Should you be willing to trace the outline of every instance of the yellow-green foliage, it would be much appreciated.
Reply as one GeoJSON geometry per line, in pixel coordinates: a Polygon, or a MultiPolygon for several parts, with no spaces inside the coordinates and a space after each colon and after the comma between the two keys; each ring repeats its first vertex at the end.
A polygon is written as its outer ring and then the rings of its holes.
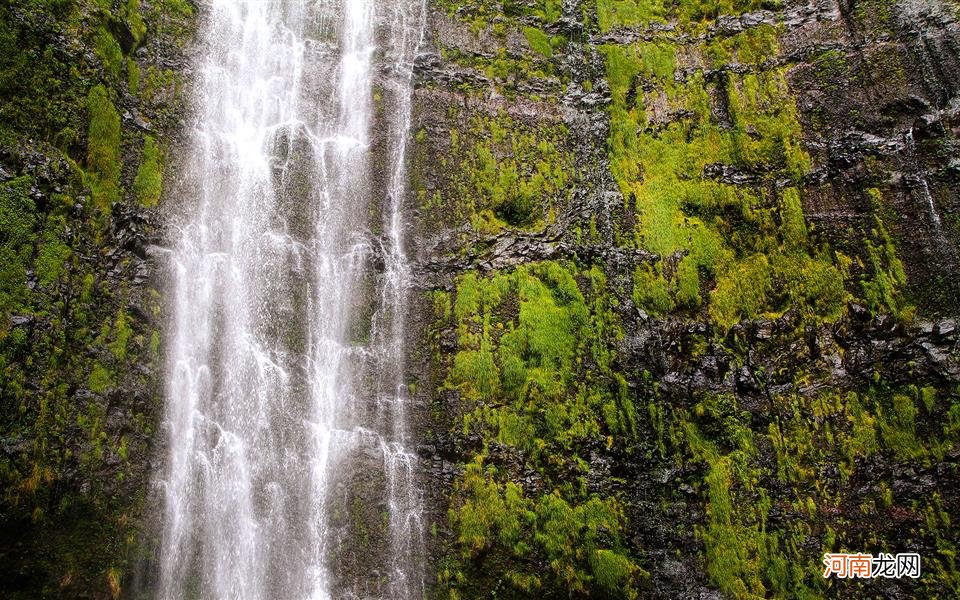
{"type": "Polygon", "coordinates": [[[91,177],[91,185],[96,203],[103,210],[108,210],[111,203],[119,200],[120,155],[119,151],[120,139],[120,118],[104,87],[99,84],[90,89],[88,97],[89,132],[88,137],[87,167],[91,177]]]}
{"type": "MultiPolygon", "coordinates": [[[[452,17],[469,24],[475,34],[484,31],[503,42],[498,45],[493,54],[465,52],[456,47],[441,46],[440,51],[444,59],[454,61],[463,66],[483,71],[486,77],[498,92],[511,99],[521,95],[538,102],[556,103],[562,94],[562,87],[570,73],[551,60],[555,51],[567,43],[567,35],[546,35],[543,25],[556,21],[562,14],[561,0],[534,0],[519,2],[512,0],[502,2],[491,0],[471,0],[461,1],[441,0],[437,3],[452,17]],[[512,34],[524,34],[533,52],[515,52],[507,49],[506,39],[512,34]],[[524,83],[537,81],[535,92],[524,83]]],[[[460,91],[479,97],[488,93],[488,86],[463,81],[458,87],[460,91]]]]}
{"type": "Polygon", "coordinates": [[[461,161],[459,165],[449,165],[446,158],[441,158],[441,167],[456,166],[456,170],[450,175],[451,188],[446,197],[431,201],[427,208],[436,208],[458,222],[467,218],[478,231],[495,232],[506,226],[537,228],[554,219],[554,209],[569,193],[570,174],[573,170],[573,155],[565,149],[567,130],[562,124],[536,130],[506,115],[492,117],[476,116],[465,136],[451,129],[451,155],[461,161]]]}
{"type": "Polygon", "coordinates": [[[776,532],[768,532],[767,520],[771,504],[765,489],[755,489],[761,472],[756,465],[757,453],[755,436],[749,425],[749,414],[741,412],[734,397],[706,395],[694,406],[692,416],[681,410],[674,425],[681,432],[674,438],[683,440],[694,459],[706,463],[707,520],[705,526],[696,528],[697,535],[704,541],[708,573],[713,584],[731,597],[739,598],[789,595],[800,598],[817,597],[810,587],[822,584],[822,579],[814,579],[820,561],[806,556],[789,556],[797,550],[794,544],[805,539],[809,527],[802,521],[776,532]]]}
{"type": "Polygon", "coordinates": [[[883,205],[881,192],[875,188],[869,188],[867,192],[873,211],[873,228],[871,232],[871,238],[864,241],[868,263],[870,276],[860,280],[863,297],[874,312],[886,311],[895,314],[900,314],[911,309],[903,300],[900,290],[906,282],[906,274],[902,263],[896,253],[896,248],[881,215],[883,205]]]}
{"type": "Polygon", "coordinates": [[[633,283],[633,300],[637,306],[656,316],[661,316],[665,315],[674,309],[675,305],[671,291],[670,285],[659,270],[647,264],[642,264],[635,269],[633,283]]]}
{"type": "Polygon", "coordinates": [[[811,257],[801,254],[775,254],[770,259],[758,253],[742,261],[718,278],[715,288],[711,293],[710,316],[723,327],[729,327],[740,320],[755,317],[766,310],[781,311],[793,306],[812,318],[820,318],[830,321],[842,316],[847,296],[844,286],[843,272],[826,257],[811,257]]]}
{"type": "Polygon", "coordinates": [[[464,419],[465,429],[477,427],[503,443],[516,446],[535,456],[556,444],[569,449],[579,441],[603,434],[629,434],[633,428],[634,407],[624,392],[625,383],[610,370],[611,346],[623,333],[612,309],[604,275],[596,268],[587,272],[593,299],[589,301],[580,290],[569,267],[558,263],[548,262],[483,279],[470,272],[459,279],[454,307],[460,344],[446,384],[458,390],[468,405],[477,405],[464,419]],[[498,316],[506,303],[517,304],[517,318],[504,320],[498,316]],[[584,373],[579,366],[586,358],[594,366],[584,373]]]}
{"type": "Polygon", "coordinates": [[[927,448],[917,439],[916,430],[916,424],[917,408],[914,402],[914,394],[894,393],[885,410],[881,409],[878,419],[882,438],[886,447],[890,449],[899,457],[904,459],[921,458],[926,454],[927,448]]]}
{"type": "Polygon", "coordinates": [[[77,63],[70,54],[58,50],[60,44],[53,41],[63,35],[63,24],[76,17],[78,3],[67,0],[21,0],[0,3],[0,133],[16,138],[20,134],[51,141],[59,132],[76,127],[78,109],[85,93],[77,63]],[[50,18],[50,14],[57,14],[57,19],[50,18]]]}
{"type": "Polygon", "coordinates": [[[29,195],[32,184],[31,178],[24,176],[0,184],[0,314],[18,307],[27,300],[26,273],[32,255],[36,234],[34,230],[36,224],[35,205],[29,195]]]}
{"type": "Polygon", "coordinates": [[[132,334],[132,330],[129,325],[128,318],[125,311],[121,310],[116,317],[113,329],[113,340],[109,345],[110,350],[117,360],[122,360],[126,358],[128,344],[132,334]]]}
{"type": "MultiPolygon", "coordinates": [[[[648,576],[620,546],[624,520],[622,508],[615,499],[592,496],[580,504],[572,505],[557,490],[534,499],[525,495],[521,487],[510,481],[501,484],[496,468],[484,468],[480,457],[467,464],[463,476],[455,483],[454,496],[462,499],[450,512],[450,521],[457,531],[463,561],[476,560],[493,555],[510,559],[504,572],[487,572],[486,576],[513,589],[514,593],[535,594],[544,590],[563,590],[565,595],[588,597],[637,598],[637,580],[648,576]],[[550,568],[545,572],[528,567],[530,555],[539,556],[550,568]]],[[[459,580],[441,575],[441,582],[453,590],[462,588],[469,591],[472,582],[464,577],[459,580]]]]}
{"type": "Polygon", "coordinates": [[[530,47],[548,58],[553,54],[553,48],[550,44],[550,37],[541,30],[534,27],[523,27],[523,36],[526,37],[530,47]]]}
{"type": "Polygon", "coordinates": [[[597,0],[597,12],[600,31],[607,31],[614,27],[621,26],[632,26],[645,24],[652,21],[664,22],[667,11],[663,0],[597,0]]]}
{"type": "MultiPolygon", "coordinates": [[[[562,0],[535,0],[532,13],[540,17],[545,23],[551,23],[557,20],[562,14],[562,0]]],[[[517,2],[517,6],[523,6],[517,2]]]]}
{"type": "Polygon", "coordinates": [[[176,86],[177,80],[176,74],[173,70],[167,69],[160,69],[151,64],[147,70],[140,87],[140,96],[144,101],[149,103],[154,101],[165,92],[176,86]]]}
{"type": "Polygon", "coordinates": [[[957,559],[957,534],[956,525],[952,522],[944,506],[944,501],[940,492],[934,492],[926,506],[924,513],[924,518],[926,529],[934,534],[936,555],[925,560],[925,567],[923,572],[927,581],[931,583],[936,583],[951,592],[953,596],[960,595],[960,570],[957,559]]]}
{"type": "Polygon", "coordinates": [[[105,27],[101,27],[97,33],[94,42],[94,49],[96,54],[103,64],[106,72],[109,76],[115,79],[119,78],[123,57],[121,49],[115,38],[105,27]]]}
{"type": "Polygon", "coordinates": [[[632,557],[619,547],[619,534],[626,520],[615,498],[589,496],[582,485],[571,482],[571,472],[585,477],[589,465],[577,456],[578,448],[589,441],[634,436],[636,413],[625,381],[613,368],[616,343],[623,334],[603,272],[597,268],[581,271],[566,263],[544,262],[484,277],[469,272],[457,279],[452,308],[445,297],[437,305],[436,315],[454,320],[459,347],[451,361],[445,386],[458,392],[463,411],[461,434],[477,434],[484,444],[456,484],[451,521],[463,561],[494,559],[490,556],[522,557],[535,552],[552,571],[541,574],[523,561],[514,561],[506,574],[491,568],[470,578],[457,578],[451,571],[442,582],[452,590],[482,594],[489,591],[470,587],[494,579],[526,594],[562,589],[565,594],[634,597],[638,578],[645,576],[632,557]],[[515,448],[545,480],[544,492],[533,498],[495,466],[484,467],[488,444],[493,442],[515,448]],[[608,532],[601,544],[598,532],[608,532]]]}
{"type": "Polygon", "coordinates": [[[677,19],[682,26],[696,25],[701,21],[716,19],[720,15],[733,16],[761,8],[775,8],[781,4],[780,0],[680,0],[676,2],[667,2],[663,0],[597,0],[597,10],[599,25],[602,32],[615,27],[644,25],[651,22],[664,22],[670,19],[677,19]]]}
{"type": "Polygon", "coordinates": [[[153,0],[146,5],[150,7],[149,14],[144,15],[150,22],[150,35],[156,37],[163,37],[175,39],[178,45],[184,45],[192,28],[191,25],[194,21],[194,5],[188,0],[153,0]]]}
{"type": "Polygon", "coordinates": [[[545,23],[551,23],[557,20],[562,14],[562,0],[536,0],[528,1],[506,0],[502,2],[495,0],[437,0],[436,5],[445,9],[450,16],[457,16],[462,20],[471,22],[477,30],[495,23],[512,22],[519,17],[535,16],[545,23]]]}
{"type": "Polygon", "coordinates": [[[129,57],[126,62],[127,68],[127,79],[128,91],[135,96],[139,93],[141,73],[139,66],[135,60],[129,57]]]}
{"type": "MultiPolygon", "coordinates": [[[[876,386],[862,393],[825,391],[813,397],[785,394],[770,399],[769,413],[774,416],[765,430],[753,430],[750,413],[741,411],[734,396],[705,394],[688,410],[658,403],[657,419],[668,423],[675,460],[689,464],[691,460],[704,464],[706,520],[695,532],[704,543],[707,571],[713,584],[731,597],[823,597],[822,552],[837,551],[878,541],[862,537],[862,526],[843,529],[845,521],[825,517],[845,510],[862,491],[846,482],[856,471],[874,463],[864,459],[881,452],[886,460],[905,465],[928,465],[941,460],[960,442],[960,431],[951,423],[925,430],[924,444],[920,444],[919,415],[925,410],[928,422],[937,422],[942,400],[933,387],[891,388],[878,379],[876,386]],[[772,448],[777,472],[770,472],[763,448],[772,448]],[[824,473],[824,465],[837,465],[840,481],[824,473]],[[831,523],[841,529],[835,530],[823,523],[831,523]],[[774,496],[779,508],[772,511],[774,496]]],[[[937,543],[941,551],[930,559],[934,566],[920,580],[921,589],[958,588],[960,576],[952,565],[954,545],[937,543]]],[[[876,491],[858,499],[865,514],[903,504],[891,490],[890,473],[869,473],[866,480],[877,482],[876,491]]],[[[935,515],[941,514],[935,497],[911,503],[908,509],[929,515],[925,535],[946,541],[950,527],[935,515]]],[[[949,396],[954,408],[958,397],[949,396]]]]}
{"type": "Polygon", "coordinates": [[[112,385],[112,376],[105,366],[99,363],[95,363],[88,378],[88,385],[91,391],[101,394],[105,392],[108,387],[112,385]]]}
{"type": "Polygon", "coordinates": [[[125,7],[126,19],[128,25],[136,43],[138,44],[142,42],[147,30],[146,26],[140,14],[139,0],[128,0],[125,7]]]}
{"type": "Polygon", "coordinates": [[[789,248],[801,249],[807,240],[807,231],[799,193],[795,187],[790,187],[782,190],[780,211],[781,223],[781,229],[784,241],[789,248]]]}
{"type": "Polygon", "coordinates": [[[66,224],[65,220],[61,217],[48,219],[37,254],[35,270],[40,285],[50,285],[57,281],[62,273],[65,262],[71,253],[63,238],[65,234],[66,224]]]}
{"type": "Polygon", "coordinates": [[[157,205],[162,193],[162,170],[159,150],[153,137],[146,136],[140,163],[136,177],[133,184],[134,195],[141,204],[148,207],[157,205]]]}
{"type": "MultiPolygon", "coordinates": [[[[681,82],[675,80],[677,46],[664,42],[643,42],[625,46],[611,45],[604,48],[612,97],[609,148],[611,169],[626,199],[626,209],[636,213],[634,231],[620,231],[620,243],[632,244],[676,260],[653,267],[641,266],[634,274],[634,302],[652,314],[662,315],[680,308],[695,309],[707,300],[709,315],[722,331],[739,321],[768,313],[775,315],[798,305],[807,318],[830,321],[842,315],[845,304],[846,263],[840,255],[811,248],[799,191],[794,184],[775,193],[767,186],[760,188],[736,186],[707,178],[703,173],[710,164],[731,165],[767,181],[786,178],[798,184],[811,163],[801,144],[801,127],[782,69],[773,68],[741,75],[728,74],[709,84],[698,71],[681,82]],[[723,94],[731,128],[718,121],[708,89],[717,86],[712,94],[723,94]],[[679,117],[662,118],[664,110],[679,117]]],[[[777,51],[776,29],[762,25],[731,37],[720,37],[701,43],[705,58],[716,67],[728,61],[761,64],[777,51]]]]}
{"type": "Polygon", "coordinates": [[[765,62],[775,56],[778,52],[777,27],[765,24],[761,24],[731,36],[715,36],[702,47],[707,68],[720,69],[731,63],[756,67],[762,67],[765,62]]]}
{"type": "MultiPolygon", "coordinates": [[[[103,394],[115,387],[122,394],[130,361],[143,363],[145,343],[133,334],[129,317],[116,315],[121,307],[149,300],[132,298],[125,286],[110,285],[99,250],[110,225],[105,210],[120,198],[121,142],[124,131],[115,103],[125,92],[138,93],[138,64],[122,55],[119,29],[125,21],[138,44],[149,34],[166,57],[175,57],[185,40],[194,23],[183,17],[193,11],[188,0],[17,0],[0,3],[0,132],[4,169],[13,174],[0,180],[0,388],[1,438],[18,440],[16,451],[0,453],[0,499],[4,523],[16,523],[31,543],[10,560],[9,572],[32,573],[11,591],[15,597],[31,598],[54,594],[77,596],[102,594],[108,588],[117,597],[136,523],[125,516],[139,510],[144,438],[150,435],[154,415],[134,413],[119,427],[106,419],[106,405],[88,392],[103,394]],[[85,248],[83,260],[74,259],[73,248],[85,248]],[[121,457],[104,472],[103,459],[121,457]],[[97,340],[97,330],[107,322],[107,335],[97,340]],[[85,481],[82,494],[71,482],[85,481]]],[[[173,89],[160,87],[174,75],[155,69],[150,106],[140,108],[164,121],[179,109],[173,89]]],[[[144,65],[158,61],[155,51],[139,55],[144,65]]]]}

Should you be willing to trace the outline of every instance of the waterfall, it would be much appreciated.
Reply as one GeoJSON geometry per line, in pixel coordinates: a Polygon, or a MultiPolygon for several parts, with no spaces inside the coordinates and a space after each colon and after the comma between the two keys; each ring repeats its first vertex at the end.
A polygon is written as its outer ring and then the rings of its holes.
{"type": "Polygon", "coordinates": [[[392,434],[393,441],[383,448],[389,493],[391,544],[390,598],[424,596],[423,568],[416,568],[422,559],[419,552],[423,545],[423,524],[422,499],[415,485],[415,456],[409,452],[406,407],[409,403],[404,378],[406,292],[410,282],[410,270],[405,253],[403,200],[407,192],[406,156],[411,126],[412,69],[416,51],[423,42],[426,0],[412,3],[396,2],[390,15],[388,63],[393,77],[387,79],[391,84],[392,103],[396,108],[390,124],[390,139],[394,140],[389,162],[390,168],[386,189],[384,227],[386,232],[384,249],[385,273],[379,310],[374,319],[374,337],[379,353],[379,380],[377,389],[386,426],[392,434]]]}
{"type": "MultiPolygon", "coordinates": [[[[915,176],[916,186],[919,191],[928,213],[929,219],[936,235],[942,238],[942,223],[927,181],[926,173],[919,169],[915,176]]],[[[916,156],[916,145],[914,137],[914,128],[911,126],[905,135],[906,147],[912,156],[916,156]]]]}
{"type": "Polygon", "coordinates": [[[410,269],[406,261],[403,218],[411,105],[412,61],[423,35],[423,0],[210,0],[206,3],[195,97],[196,124],[177,184],[179,213],[171,217],[170,288],[164,466],[157,479],[163,505],[156,598],[241,598],[418,597],[423,595],[422,505],[407,419],[409,401],[404,376],[404,317],[410,269]],[[356,527],[363,527],[365,552],[358,552],[356,527]],[[380,522],[385,534],[370,535],[380,522]]]}

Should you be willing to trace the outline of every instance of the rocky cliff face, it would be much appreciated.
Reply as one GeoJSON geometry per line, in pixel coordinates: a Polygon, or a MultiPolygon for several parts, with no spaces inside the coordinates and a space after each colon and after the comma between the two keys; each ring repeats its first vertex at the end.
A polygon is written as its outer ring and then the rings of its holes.
{"type": "MultiPolygon", "coordinates": [[[[957,565],[960,416],[957,324],[960,38],[955,3],[934,1],[794,2],[687,0],[436,0],[430,3],[428,42],[417,61],[416,134],[409,205],[419,283],[410,330],[416,342],[408,387],[420,403],[420,451],[430,512],[431,594],[440,597],[679,597],[820,596],[951,597],[960,593],[957,565]],[[924,573],[919,580],[824,581],[819,563],[825,551],[920,552],[924,573]]],[[[184,118],[185,46],[194,26],[196,8],[184,1],[33,0],[0,5],[0,439],[0,587],[5,597],[118,597],[132,586],[161,406],[162,301],[152,253],[163,211],[177,208],[160,176],[184,118]]]]}
{"type": "Polygon", "coordinates": [[[960,589],[955,560],[958,474],[957,251],[957,7],[939,2],[652,2],[628,0],[496,2],[434,2],[429,47],[419,59],[419,141],[415,187],[424,323],[418,389],[430,415],[422,450],[434,496],[433,544],[437,595],[454,597],[525,596],[546,597],[951,596],[960,589]],[[921,552],[924,572],[920,580],[824,581],[821,558],[827,551],[921,552]]]}
{"type": "Polygon", "coordinates": [[[0,595],[9,598],[118,598],[140,524],[162,404],[160,369],[160,299],[150,247],[156,239],[164,157],[183,117],[182,86],[187,75],[182,50],[193,26],[194,6],[184,1],[29,0],[0,3],[0,403],[0,595]]]}

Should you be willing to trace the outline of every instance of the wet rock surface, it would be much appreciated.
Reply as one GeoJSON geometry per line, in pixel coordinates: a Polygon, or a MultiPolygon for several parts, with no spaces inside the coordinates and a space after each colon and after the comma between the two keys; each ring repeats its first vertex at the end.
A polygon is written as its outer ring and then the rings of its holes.
{"type": "MultiPolygon", "coordinates": [[[[416,286],[408,327],[417,347],[410,360],[424,494],[430,507],[431,594],[470,596],[709,598],[776,595],[919,597],[955,595],[958,500],[958,236],[960,36],[955,3],[924,1],[733,3],[732,14],[669,12],[651,20],[604,12],[611,2],[431,2],[427,39],[416,61],[415,131],[409,210],[416,286]],[[831,257],[817,266],[842,271],[843,289],[827,318],[818,313],[822,296],[775,296],[749,315],[720,321],[714,308],[720,269],[697,266],[697,303],[677,301],[681,276],[700,251],[689,240],[661,249],[650,243],[643,189],[669,151],[632,173],[616,153],[615,136],[644,136],[634,155],[682,126],[688,137],[740,135],[743,149],[779,136],[800,147],[810,160],[798,175],[782,167],[780,157],[721,156],[685,170],[654,197],[694,182],[719,185],[729,206],[704,208],[689,198],[663,220],[699,221],[727,241],[770,237],[755,245],[771,255],[786,244],[785,190],[798,189],[808,258],[831,257]],[[577,322],[565,390],[538,404],[550,381],[529,383],[519,401],[503,392],[477,391],[453,368],[489,344],[499,349],[491,364],[502,370],[503,332],[548,326],[565,333],[577,322]],[[817,570],[824,550],[921,552],[923,579],[825,582],[817,570]],[[576,422],[588,432],[545,434],[548,406],[571,409],[581,387],[617,406],[607,415],[598,403],[576,422]],[[546,265],[560,265],[584,297],[584,310],[533,327],[529,314],[565,308],[575,296],[546,265]],[[505,286],[501,302],[470,310],[465,276],[505,286]],[[611,79],[611,48],[646,52],[624,82],[611,79]],[[489,414],[528,418],[533,427],[512,438],[485,420],[489,414]],[[512,497],[523,510],[513,539],[504,513],[477,510],[512,497]],[[774,87],[757,102],[735,105],[753,76],[774,87]],[[779,131],[758,118],[740,127],[745,107],[776,114],[779,131]],[[582,524],[585,505],[602,515],[600,527],[582,524]],[[627,399],[633,411],[626,428],[614,427],[627,399]],[[576,529],[569,539],[558,533],[559,513],[576,529]],[[672,68],[657,65],[658,51],[670,51],[672,68]],[[635,123],[616,116],[620,110],[645,115],[635,123]],[[685,101],[703,89],[701,109],[685,101]],[[463,524],[468,511],[483,537],[463,524]],[[647,293],[665,280],[665,296],[647,293]]],[[[177,91],[190,75],[183,46],[193,25],[176,1],[139,4],[148,31],[140,34],[133,15],[69,2],[82,25],[80,35],[50,15],[20,6],[5,8],[3,26],[55,88],[25,76],[4,82],[0,164],[4,265],[1,302],[3,499],[0,556],[3,596],[107,598],[151,583],[136,580],[153,541],[128,542],[140,528],[161,404],[160,211],[176,209],[176,199],[145,207],[134,193],[147,134],[176,156],[176,132],[186,118],[177,91]],[[119,128],[117,190],[112,197],[89,152],[90,88],[103,85],[119,128]]],[[[359,521],[344,520],[342,546],[362,550],[384,508],[357,496],[359,521]]],[[[747,289],[757,276],[744,270],[736,287],[747,289]]],[[[519,360],[531,367],[537,354],[529,349],[519,360]]],[[[743,242],[733,262],[756,249],[743,242]]],[[[783,292],[788,279],[779,275],[771,288],[783,292]]],[[[364,570],[367,556],[343,568],[364,570]]]]}
{"type": "MultiPolygon", "coordinates": [[[[476,510],[472,462],[480,457],[495,485],[515,484],[531,499],[562,489],[562,469],[542,467],[520,441],[505,445],[503,428],[465,426],[478,411],[472,389],[458,378],[456,360],[467,358],[476,329],[436,308],[447,293],[455,311],[470,274],[494,278],[546,262],[604,271],[624,334],[615,343],[614,371],[623,374],[636,414],[635,438],[605,430],[570,449],[548,451],[586,461],[584,495],[557,492],[574,502],[599,497],[620,499],[627,519],[620,545],[647,574],[624,580],[615,597],[699,598],[812,593],[817,596],[942,594],[956,583],[948,565],[958,537],[948,522],[958,514],[956,432],[946,425],[956,405],[959,348],[955,334],[957,257],[956,100],[958,32],[954,6],[929,3],[822,1],[719,16],[695,27],[671,14],[664,21],[601,27],[603,3],[565,2],[560,16],[480,2],[432,10],[430,45],[417,63],[419,147],[415,177],[418,268],[424,336],[417,374],[423,400],[431,407],[430,441],[420,452],[434,509],[439,589],[455,588],[465,598],[507,588],[519,596],[570,593],[606,597],[602,587],[552,581],[547,550],[536,549],[522,560],[499,545],[494,524],[480,551],[471,549],[463,515],[476,510]],[[637,301],[637,268],[667,274],[680,270],[690,251],[664,252],[627,238],[642,215],[611,160],[611,109],[618,101],[609,70],[609,47],[676,48],[676,66],[670,78],[633,75],[626,102],[646,97],[646,131],[656,137],[695,115],[653,100],[665,85],[707,83],[712,120],[723,130],[735,127],[723,86],[774,71],[785,78],[809,164],[799,176],[803,218],[813,243],[852,258],[836,317],[810,318],[818,308],[791,300],[757,316],[720,325],[708,307],[657,310],[637,301]],[[496,122],[504,115],[536,131],[565,126],[564,150],[574,155],[569,192],[539,204],[538,219],[518,227],[498,205],[471,154],[490,151],[501,169],[517,156],[516,145],[498,141],[496,122]],[[931,575],[921,581],[824,582],[818,570],[823,551],[916,551],[928,557],[931,575]],[[905,273],[897,286],[906,314],[870,303],[869,282],[876,274],[868,253],[879,228],[886,232],[905,273]],[[720,66],[704,66],[703,47],[764,31],[774,31],[776,43],[756,57],[736,56],[720,66]],[[550,54],[553,70],[511,33],[529,26],[565,38],[550,54]],[[524,571],[527,560],[541,576],[533,593],[512,570],[524,571]],[[866,445],[851,441],[865,418],[872,432],[866,445]],[[910,430],[920,446],[900,447],[899,427],[910,430]],[[496,56],[517,62],[510,73],[490,66],[496,56]],[[795,571],[780,573],[773,560],[793,561],[795,571]],[[479,170],[471,181],[451,174],[479,170]]],[[[711,161],[691,176],[729,188],[780,197],[799,180],[771,167],[711,161]]],[[[511,298],[487,311],[495,329],[523,326],[511,298]]],[[[480,406],[506,412],[511,400],[500,391],[481,396],[480,406]]],[[[713,299],[717,283],[709,274],[701,283],[700,297],[713,299]]],[[[526,542],[538,549],[537,518],[533,518],[526,542]]],[[[768,134],[748,126],[744,133],[758,141],[768,134]]],[[[727,231],[749,226],[736,219],[727,231]]]]}
{"type": "Polygon", "coordinates": [[[0,595],[9,598],[116,598],[126,587],[130,565],[137,560],[136,537],[144,525],[142,509],[149,482],[162,409],[162,376],[158,260],[149,250],[159,239],[159,209],[143,200],[145,135],[165,149],[185,118],[176,89],[182,82],[183,46],[192,25],[192,6],[184,3],[131,3],[110,11],[94,3],[79,1],[54,4],[12,3],[3,8],[0,168],[2,275],[0,298],[0,470],[4,491],[0,505],[0,595]]]}

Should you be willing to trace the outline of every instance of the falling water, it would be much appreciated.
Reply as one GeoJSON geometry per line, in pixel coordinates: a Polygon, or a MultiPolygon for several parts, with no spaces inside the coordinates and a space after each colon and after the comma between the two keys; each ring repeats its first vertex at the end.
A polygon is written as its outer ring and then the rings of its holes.
{"type": "MultiPolygon", "coordinates": [[[[930,192],[925,173],[919,172],[916,176],[919,191],[922,197],[927,209],[930,221],[936,235],[942,237],[942,223],[932,195],[930,192]]],[[[910,150],[911,154],[915,154],[916,145],[914,139],[914,131],[912,126],[906,134],[906,146],[910,150]]]]}
{"type": "Polygon", "coordinates": [[[426,7],[425,0],[412,3],[395,3],[390,17],[391,21],[388,60],[391,73],[389,92],[396,110],[390,124],[390,139],[394,140],[386,189],[385,240],[383,251],[386,267],[379,310],[374,319],[374,337],[378,353],[380,378],[377,387],[382,420],[393,440],[383,448],[388,483],[391,542],[390,597],[423,596],[422,568],[409,568],[419,564],[423,528],[422,499],[416,486],[414,474],[415,456],[410,453],[405,408],[408,404],[407,389],[404,378],[406,292],[410,282],[410,271],[404,251],[403,199],[407,193],[406,154],[411,125],[411,95],[414,54],[423,41],[423,24],[426,7]]]}
{"type": "Polygon", "coordinates": [[[423,34],[423,0],[212,0],[207,4],[196,96],[197,126],[182,171],[182,214],[173,220],[172,292],[166,421],[167,457],[159,482],[164,502],[157,598],[248,598],[417,597],[423,592],[421,501],[406,419],[409,400],[404,382],[404,313],[409,272],[405,257],[403,211],[409,131],[412,60],[423,34]],[[382,543],[365,541],[369,569],[344,569],[358,560],[356,522],[361,518],[365,537],[378,524],[361,510],[368,505],[384,512],[382,543]],[[382,240],[370,231],[383,228],[382,240]]]}

